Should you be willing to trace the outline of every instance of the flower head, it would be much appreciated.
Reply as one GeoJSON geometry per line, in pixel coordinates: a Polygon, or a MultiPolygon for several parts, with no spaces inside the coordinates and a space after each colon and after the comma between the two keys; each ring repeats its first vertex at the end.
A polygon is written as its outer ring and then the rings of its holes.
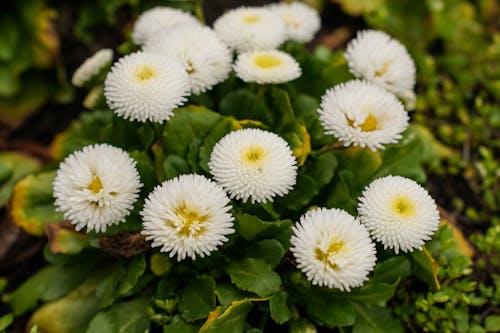
{"type": "Polygon", "coordinates": [[[234,68],[237,76],[246,82],[256,82],[260,84],[273,83],[271,84],[284,83],[296,79],[301,75],[301,69],[299,65],[292,56],[284,52],[276,50],[272,50],[268,51],[257,51],[242,53],[239,55],[235,63],[234,68]]]}
{"type": "Polygon", "coordinates": [[[95,78],[99,76],[107,70],[112,63],[113,53],[112,49],[101,49],[94,54],[90,57],[85,60],[77,69],[74,73],[72,77],[72,84],[77,87],[83,87],[95,78]]]}
{"type": "Polygon", "coordinates": [[[106,144],[97,144],[92,146],[88,146],[68,156],[59,166],[53,185],[56,209],[64,213],[64,217],[76,226],[76,231],[86,227],[88,231],[93,230],[97,232],[105,231],[108,226],[122,222],[132,209],[142,185],[137,171],[135,167],[136,163],[126,152],[119,148],[106,144]]]}
{"type": "Polygon", "coordinates": [[[356,76],[364,79],[378,85],[404,99],[411,103],[415,98],[413,90],[415,83],[416,70],[414,62],[404,46],[398,41],[381,31],[371,30],[359,31],[356,37],[347,46],[345,55],[351,72],[356,76]]]}
{"type": "Polygon", "coordinates": [[[301,2],[283,3],[273,4],[269,7],[282,18],[285,23],[287,30],[288,39],[300,42],[308,42],[312,40],[320,28],[321,24],[320,14],[316,10],[301,2]]]}
{"type": "Polygon", "coordinates": [[[318,208],[308,212],[300,218],[300,222],[293,227],[293,235],[291,239],[291,250],[297,261],[299,269],[304,272],[309,280],[315,285],[331,288],[337,288],[343,291],[350,291],[351,288],[361,286],[367,279],[368,274],[374,268],[376,260],[375,244],[370,239],[368,231],[352,216],[343,210],[335,209],[318,208]]]}
{"type": "Polygon", "coordinates": [[[155,35],[162,30],[168,30],[178,24],[186,23],[196,25],[201,25],[199,21],[194,16],[187,12],[175,8],[158,6],[146,11],[141,14],[135,23],[132,34],[132,39],[136,44],[141,45],[145,43],[151,37],[155,35]]]}
{"type": "Polygon", "coordinates": [[[409,252],[422,247],[425,241],[430,239],[439,226],[439,215],[436,204],[425,189],[414,181],[400,176],[387,176],[375,180],[365,189],[359,201],[358,208],[361,222],[365,225],[375,239],[383,244],[385,248],[392,248],[396,253],[400,251],[409,252]]]}
{"type": "Polygon", "coordinates": [[[144,51],[165,54],[178,59],[182,63],[183,63],[188,74],[192,93],[197,94],[201,93],[211,88],[216,84],[225,80],[228,76],[231,70],[232,56],[228,48],[217,36],[214,31],[209,28],[196,25],[183,24],[177,26],[170,30],[159,33],[156,37],[151,37],[146,43],[144,47],[144,51]]]}
{"type": "Polygon", "coordinates": [[[142,234],[146,236],[146,240],[153,240],[152,247],[160,247],[160,252],[169,252],[170,257],[176,256],[179,262],[189,256],[193,261],[197,257],[203,257],[216,250],[219,245],[228,240],[226,235],[233,233],[233,217],[229,212],[231,208],[230,201],[223,189],[214,182],[200,175],[188,174],[165,181],[151,192],[146,200],[142,214],[143,220],[143,229],[142,234]]]}
{"type": "Polygon", "coordinates": [[[403,106],[394,95],[379,87],[365,81],[352,80],[329,89],[322,98],[321,106],[318,111],[320,115],[320,121],[328,134],[333,134],[347,146],[351,145],[371,148],[371,150],[382,149],[384,144],[396,142],[402,137],[401,133],[408,127],[408,115],[403,106]]]}
{"type": "Polygon", "coordinates": [[[228,11],[218,18],[214,23],[214,30],[223,41],[231,48],[239,52],[244,52],[258,50],[264,50],[275,49],[285,41],[287,36],[285,24],[279,17],[268,8],[260,7],[240,7],[228,11]]]}
{"type": "Polygon", "coordinates": [[[160,54],[142,52],[138,52],[125,56],[113,65],[105,80],[104,92],[108,106],[118,115],[130,120],[162,122],[169,119],[173,114],[172,110],[185,102],[185,97],[189,92],[189,79],[181,63],[174,59],[160,54]]]}
{"type": "Polygon", "coordinates": [[[258,129],[243,129],[227,134],[217,143],[212,151],[208,165],[211,173],[218,183],[227,190],[231,198],[242,199],[245,203],[249,198],[253,202],[265,202],[272,201],[274,196],[285,196],[295,184],[297,169],[296,162],[286,141],[276,134],[258,129]]]}

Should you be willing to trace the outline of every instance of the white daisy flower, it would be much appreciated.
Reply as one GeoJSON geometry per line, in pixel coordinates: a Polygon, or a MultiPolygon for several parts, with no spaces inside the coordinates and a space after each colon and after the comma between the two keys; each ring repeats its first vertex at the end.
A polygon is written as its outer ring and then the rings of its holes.
{"type": "Polygon", "coordinates": [[[408,115],[400,101],[392,94],[377,86],[365,81],[353,80],[335,86],[327,91],[322,98],[321,105],[319,110],[320,120],[327,133],[335,135],[338,139],[344,142],[344,146],[356,146],[367,147],[374,151],[378,149],[384,149],[383,145],[396,142],[402,137],[401,133],[408,127],[408,115]]]}
{"type": "Polygon", "coordinates": [[[135,43],[142,46],[150,38],[162,30],[167,30],[178,24],[182,24],[186,23],[196,25],[201,25],[201,24],[196,17],[189,13],[176,8],[158,6],[146,11],[141,14],[135,23],[132,34],[132,38],[135,43]]]}
{"type": "Polygon", "coordinates": [[[197,94],[201,93],[211,88],[216,84],[225,80],[231,71],[232,55],[228,48],[217,36],[214,31],[207,27],[187,24],[184,24],[175,26],[172,30],[159,33],[156,37],[149,38],[144,47],[145,51],[165,54],[176,58],[183,63],[188,74],[192,93],[197,94]]]}
{"type": "Polygon", "coordinates": [[[89,231],[104,232],[108,226],[123,222],[128,214],[132,210],[142,184],[135,166],[136,162],[122,149],[106,144],[98,144],[91,146],[87,146],[82,149],[71,154],[60,164],[53,185],[56,210],[64,213],[64,218],[74,224],[77,231],[85,227],[89,231]]]}
{"type": "Polygon", "coordinates": [[[287,38],[286,27],[283,21],[280,17],[268,8],[260,7],[241,7],[227,11],[214,22],[214,30],[223,41],[231,48],[239,52],[245,52],[257,50],[265,50],[274,49],[280,46],[287,38]]]}
{"type": "Polygon", "coordinates": [[[144,122],[148,120],[161,123],[170,118],[173,114],[172,110],[185,102],[190,89],[188,76],[183,66],[177,60],[161,54],[138,52],[123,57],[113,65],[105,80],[104,92],[108,106],[118,115],[126,119],[144,122]]]}
{"type": "Polygon", "coordinates": [[[398,176],[387,176],[377,179],[367,186],[359,200],[358,209],[361,221],[367,228],[375,239],[383,244],[385,248],[393,249],[397,255],[398,251],[410,252],[416,249],[421,249],[425,241],[430,239],[439,226],[439,214],[435,202],[425,189],[413,180],[398,176]]]}
{"type": "Polygon", "coordinates": [[[233,217],[230,213],[231,208],[230,201],[223,189],[214,182],[200,175],[188,174],[165,181],[151,192],[146,200],[141,214],[143,218],[143,229],[142,234],[146,236],[146,240],[153,240],[152,247],[160,247],[160,252],[168,252],[171,257],[176,256],[179,262],[189,256],[193,261],[197,257],[203,257],[216,250],[218,246],[227,241],[226,235],[233,233],[233,217]]]}
{"type": "Polygon", "coordinates": [[[342,291],[350,291],[351,288],[361,286],[367,279],[368,274],[373,270],[376,260],[375,244],[370,239],[368,231],[352,216],[343,210],[335,209],[318,208],[307,212],[300,218],[300,222],[293,227],[293,235],[291,239],[291,250],[298,263],[297,267],[304,272],[313,285],[323,286],[340,289],[342,291]]]}
{"type": "Polygon", "coordinates": [[[314,9],[307,5],[301,2],[283,3],[269,5],[271,6],[269,7],[282,18],[286,25],[287,31],[288,39],[300,42],[307,42],[311,41],[319,30],[321,25],[321,21],[319,13],[314,9]]]}
{"type": "Polygon", "coordinates": [[[382,31],[370,30],[359,31],[355,39],[351,40],[346,49],[345,57],[347,60],[351,73],[358,77],[374,83],[395,94],[399,97],[411,103],[416,99],[413,90],[415,84],[416,70],[414,62],[407,50],[401,43],[382,31]]]}
{"type": "Polygon", "coordinates": [[[256,82],[260,84],[265,84],[269,83],[273,84],[284,83],[298,78],[301,74],[301,70],[300,66],[294,58],[288,54],[284,52],[276,50],[272,50],[268,51],[257,51],[242,53],[239,55],[235,63],[234,68],[237,76],[246,82],[256,82]]]}
{"type": "Polygon", "coordinates": [[[284,196],[295,186],[297,170],[296,161],[288,144],[284,139],[274,133],[261,130],[248,128],[231,132],[222,138],[215,146],[211,154],[208,165],[211,173],[218,183],[227,190],[231,198],[241,199],[245,203],[249,198],[252,203],[262,203],[272,201],[274,196],[284,196]]]}
{"type": "Polygon", "coordinates": [[[77,69],[74,73],[71,80],[73,85],[77,87],[83,87],[93,80],[104,74],[104,72],[108,69],[112,62],[113,54],[113,50],[105,48],[98,51],[84,61],[77,69]]]}

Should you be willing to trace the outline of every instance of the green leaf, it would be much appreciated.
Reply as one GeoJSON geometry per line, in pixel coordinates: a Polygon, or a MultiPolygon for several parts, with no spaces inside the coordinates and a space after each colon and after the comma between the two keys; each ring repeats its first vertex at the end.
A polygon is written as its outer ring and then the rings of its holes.
{"type": "Polygon", "coordinates": [[[63,296],[78,285],[101,257],[91,255],[85,257],[77,262],[65,265],[54,265],[46,267],[39,271],[27,280],[17,289],[11,294],[7,296],[5,301],[9,304],[15,316],[18,316],[34,308],[37,304],[38,300],[47,301],[51,301],[59,298],[63,296]]]}
{"type": "Polygon", "coordinates": [[[88,333],[92,333],[96,332],[103,333],[144,333],[150,326],[150,322],[147,313],[147,309],[150,302],[147,298],[138,298],[130,301],[118,303],[106,310],[98,313],[91,321],[86,331],[88,333]]]}
{"type": "Polygon", "coordinates": [[[43,226],[48,223],[59,222],[63,220],[63,214],[55,211],[52,183],[56,175],[56,171],[51,171],[28,175],[17,184],[13,190],[11,213],[14,223],[30,234],[39,236],[43,234],[43,226]]]}
{"type": "Polygon", "coordinates": [[[7,92],[10,96],[5,98],[0,91],[0,123],[12,128],[18,128],[25,120],[28,117],[40,109],[48,100],[51,92],[52,86],[42,74],[33,71],[21,76],[22,80],[18,86],[14,80],[10,77],[6,76],[6,73],[0,73],[0,90],[5,87],[17,89],[13,91],[11,89],[7,92]],[[16,91],[21,86],[23,88],[16,91]],[[5,77],[8,80],[5,82],[5,77]]]}
{"type": "Polygon", "coordinates": [[[363,333],[367,332],[374,333],[403,333],[404,331],[403,327],[400,321],[395,319],[392,315],[390,308],[383,308],[366,306],[361,303],[356,303],[354,306],[357,315],[357,319],[353,327],[353,333],[363,333]]]}
{"type": "Polygon", "coordinates": [[[257,95],[247,89],[241,89],[227,93],[221,100],[219,106],[219,112],[224,115],[233,117],[240,120],[247,119],[251,119],[259,121],[270,126],[274,124],[275,120],[273,114],[266,104],[263,95],[257,95]]]}
{"type": "Polygon", "coordinates": [[[269,238],[277,238],[282,244],[284,248],[288,248],[289,244],[289,237],[292,233],[291,228],[294,223],[290,220],[264,221],[255,216],[247,214],[243,214],[241,215],[236,215],[235,218],[236,227],[238,232],[244,240],[249,240],[269,238]]]}
{"type": "Polygon", "coordinates": [[[355,322],[356,316],[353,307],[350,303],[343,299],[334,297],[329,293],[320,291],[316,289],[311,290],[301,296],[307,312],[311,318],[321,324],[329,327],[346,326],[350,326],[355,322]]]}
{"type": "Polygon", "coordinates": [[[157,181],[153,162],[150,156],[146,152],[140,151],[134,151],[130,153],[131,157],[137,162],[136,167],[140,176],[140,179],[144,186],[141,189],[141,194],[145,196],[150,193],[157,184],[157,181]]]}
{"type": "Polygon", "coordinates": [[[127,268],[124,276],[119,283],[117,290],[117,294],[121,296],[126,294],[130,292],[134,287],[137,283],[139,278],[144,274],[146,267],[146,260],[144,254],[140,254],[132,258],[127,268]]]}
{"type": "Polygon", "coordinates": [[[90,247],[87,233],[77,232],[71,227],[69,229],[62,224],[56,223],[52,224],[46,224],[44,227],[45,235],[46,233],[48,239],[48,243],[50,250],[53,254],[59,254],[74,255],[80,253],[84,249],[90,247]]]}
{"type": "Polygon", "coordinates": [[[4,206],[11,197],[13,187],[18,181],[28,174],[33,172],[39,170],[41,165],[39,161],[29,156],[16,152],[0,152],[0,207],[4,206]]]}
{"type": "Polygon", "coordinates": [[[311,147],[320,147],[332,142],[334,138],[330,135],[326,135],[324,128],[321,124],[318,111],[319,107],[319,100],[311,96],[300,93],[298,94],[290,94],[291,101],[296,117],[302,121],[306,127],[311,139],[311,147]]]}
{"type": "Polygon", "coordinates": [[[20,30],[14,17],[6,15],[2,15],[0,22],[0,35],[3,37],[0,41],[0,61],[7,62],[13,59],[15,52],[20,41],[20,30]]]}
{"type": "Polygon", "coordinates": [[[382,307],[386,305],[386,303],[394,294],[399,283],[399,279],[391,284],[385,283],[373,283],[373,282],[366,284],[361,287],[353,289],[348,293],[340,293],[335,295],[343,299],[362,304],[378,306],[382,307]]]}
{"type": "Polygon", "coordinates": [[[372,277],[371,282],[376,283],[385,283],[392,284],[399,280],[403,280],[410,276],[412,272],[412,268],[411,261],[405,256],[395,256],[397,257],[392,257],[384,261],[377,264],[374,270],[373,279],[372,277]]]}
{"type": "Polygon", "coordinates": [[[178,308],[183,318],[188,322],[192,322],[199,319],[205,318],[215,307],[215,282],[213,278],[207,275],[203,275],[194,278],[188,281],[181,294],[178,308]]]}
{"type": "Polygon", "coordinates": [[[484,321],[485,329],[489,332],[496,332],[500,331],[500,315],[490,315],[486,317],[484,321]]]}
{"type": "Polygon", "coordinates": [[[131,122],[114,114],[112,111],[107,110],[105,111],[95,111],[82,113],[79,119],[74,121],[68,129],[56,137],[51,146],[52,154],[56,160],[61,160],[65,157],[73,152],[91,144],[100,143],[107,143],[114,146],[119,147],[127,151],[146,151],[152,145],[154,138],[154,133],[153,129],[149,123],[145,123],[131,122]]]}
{"type": "Polygon", "coordinates": [[[274,239],[268,239],[255,243],[251,244],[248,248],[245,249],[245,253],[247,253],[249,257],[263,260],[274,268],[276,267],[283,257],[285,253],[285,250],[282,245],[278,240],[274,239]]]}
{"type": "Polygon", "coordinates": [[[278,324],[282,324],[286,322],[291,318],[293,314],[289,307],[287,303],[288,298],[288,294],[284,291],[280,291],[276,293],[271,297],[269,302],[271,318],[278,324]]]}
{"type": "MultiPolygon", "coordinates": [[[[97,313],[99,308],[100,298],[96,292],[97,288],[101,285],[103,280],[113,273],[116,267],[108,265],[93,271],[88,274],[80,274],[82,278],[86,277],[82,283],[63,298],[45,304],[36,310],[32,315],[28,323],[28,328],[37,325],[40,332],[49,333],[58,333],[62,332],[83,333],[92,319],[97,313]]],[[[51,283],[56,283],[52,280],[51,283]]]]}
{"type": "Polygon", "coordinates": [[[345,209],[352,214],[356,214],[357,200],[363,190],[372,180],[375,174],[382,164],[382,160],[379,153],[373,152],[366,148],[353,147],[343,150],[334,151],[338,162],[337,171],[337,177],[334,177],[332,189],[329,194],[326,200],[326,207],[332,207],[345,209]]]}
{"type": "Polygon", "coordinates": [[[208,134],[204,139],[203,143],[199,149],[199,162],[200,166],[205,172],[209,172],[208,164],[213,148],[218,141],[224,136],[233,130],[240,129],[241,125],[232,117],[223,117],[218,123],[214,125],[208,134]]]}
{"type": "Polygon", "coordinates": [[[248,298],[254,297],[256,295],[251,293],[243,291],[237,288],[231,284],[222,284],[218,283],[216,286],[215,293],[217,296],[219,302],[224,309],[230,305],[235,301],[239,301],[248,298]]]}
{"type": "Polygon", "coordinates": [[[387,146],[381,153],[383,162],[380,168],[375,175],[375,178],[391,175],[398,175],[413,179],[419,182],[425,182],[425,172],[423,169],[423,144],[415,134],[408,130],[402,140],[396,144],[387,146]]]}
{"type": "Polygon", "coordinates": [[[277,200],[277,204],[285,205],[287,209],[297,211],[302,209],[311,202],[316,195],[318,195],[322,188],[329,183],[332,179],[338,163],[334,152],[330,151],[314,156],[310,156],[303,167],[299,170],[297,182],[294,191],[293,191],[285,197],[277,200]]]}
{"type": "Polygon", "coordinates": [[[122,280],[126,273],[126,271],[122,263],[118,262],[114,262],[108,266],[108,271],[107,273],[96,287],[95,291],[95,295],[98,301],[98,309],[102,309],[114,303],[114,302],[119,295],[119,287],[122,280]]]}
{"type": "Polygon", "coordinates": [[[194,327],[188,324],[184,321],[180,315],[175,315],[170,323],[164,326],[163,329],[163,333],[196,333],[198,330],[194,327]]]}
{"type": "Polygon", "coordinates": [[[5,332],[8,327],[13,323],[14,319],[14,317],[12,313],[10,313],[0,317],[0,332],[5,332]]]}
{"type": "Polygon", "coordinates": [[[416,276],[422,281],[426,283],[431,287],[437,290],[442,289],[438,277],[439,265],[436,261],[432,256],[425,246],[423,246],[423,250],[419,251],[414,251],[411,253],[411,257],[414,262],[416,270],[416,276]]]}
{"type": "Polygon", "coordinates": [[[163,132],[163,145],[164,149],[167,154],[174,154],[183,158],[187,155],[190,143],[196,139],[203,139],[217,123],[221,119],[221,115],[204,107],[191,105],[186,107],[175,109],[174,114],[165,125],[163,132]]]}
{"type": "Polygon", "coordinates": [[[230,277],[232,282],[240,289],[253,292],[260,296],[265,297],[270,295],[278,291],[281,285],[281,280],[279,275],[273,271],[270,265],[261,260],[250,258],[246,258],[242,260],[231,262],[227,268],[227,272],[230,277]]]}
{"type": "Polygon", "coordinates": [[[200,329],[198,333],[243,333],[244,326],[246,318],[252,307],[252,304],[250,300],[243,300],[241,301],[234,301],[220,316],[220,308],[218,308],[211,313],[206,321],[200,329]]]}
{"type": "MultiPolygon", "coordinates": [[[[166,157],[163,162],[163,169],[167,180],[168,179],[173,178],[179,175],[184,174],[190,173],[191,169],[189,165],[186,160],[181,157],[177,155],[171,154],[166,157]]],[[[164,181],[164,179],[159,179],[159,181],[164,181]]]]}
{"type": "Polygon", "coordinates": [[[173,264],[171,258],[165,253],[153,253],[150,258],[150,269],[152,273],[156,276],[162,276],[166,274],[171,271],[173,264]]]}
{"type": "Polygon", "coordinates": [[[304,164],[310,152],[311,148],[310,136],[305,125],[295,117],[294,111],[287,91],[281,89],[273,88],[272,93],[274,106],[280,113],[281,117],[276,127],[277,131],[289,144],[294,156],[297,160],[298,167],[304,164]]]}

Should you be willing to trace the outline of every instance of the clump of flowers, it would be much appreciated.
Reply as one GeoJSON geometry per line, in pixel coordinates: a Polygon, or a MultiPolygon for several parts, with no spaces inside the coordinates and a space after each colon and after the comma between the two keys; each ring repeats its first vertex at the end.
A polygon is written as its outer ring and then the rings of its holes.
{"type": "MultiPolygon", "coordinates": [[[[312,40],[319,27],[319,14],[301,2],[260,7],[243,7],[227,11],[213,23],[213,30],[188,13],[165,7],[152,8],[141,15],[133,28],[132,39],[140,49],[118,59],[106,75],[91,88],[107,102],[86,113],[55,140],[51,150],[59,165],[39,178],[46,182],[45,201],[55,200],[53,216],[68,220],[76,229],[52,229],[49,249],[65,257],[53,259],[54,265],[76,263],[82,276],[71,275],[70,294],[38,295],[38,299],[59,299],[38,309],[29,322],[50,333],[50,317],[54,323],[73,308],[65,304],[85,295],[93,305],[67,316],[80,318],[68,324],[67,332],[83,329],[98,332],[108,321],[120,332],[123,325],[137,327],[141,333],[156,325],[166,332],[221,332],[224,327],[235,333],[252,331],[269,332],[278,325],[296,328],[299,322],[331,328],[355,325],[354,331],[362,331],[369,322],[379,322],[381,312],[386,325],[400,325],[383,307],[393,295],[400,280],[412,273],[403,268],[433,261],[415,259],[426,254],[421,250],[437,229],[439,218],[436,205],[425,189],[410,178],[421,174],[422,163],[434,156],[406,153],[431,142],[409,123],[408,113],[398,98],[406,98],[413,87],[415,72],[412,61],[402,45],[381,32],[363,32],[343,51],[322,50],[320,56],[310,53],[302,43],[312,40]],[[324,75],[324,67],[356,75],[340,83],[337,76],[324,75]],[[337,60],[344,55],[348,63],[337,60]],[[124,314],[138,314],[127,319],[124,314]]],[[[35,306],[19,306],[19,294],[13,294],[9,303],[19,315],[35,306]]]]}

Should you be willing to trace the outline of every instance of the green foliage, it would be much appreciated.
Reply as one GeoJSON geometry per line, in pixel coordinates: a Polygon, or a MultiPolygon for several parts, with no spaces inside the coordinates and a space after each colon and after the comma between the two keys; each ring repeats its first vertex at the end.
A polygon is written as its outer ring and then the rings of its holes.
{"type": "Polygon", "coordinates": [[[17,182],[29,173],[36,171],[40,168],[40,162],[30,157],[20,153],[14,152],[2,152],[0,155],[0,207],[4,206],[11,197],[13,187],[17,182]]]}
{"type": "Polygon", "coordinates": [[[53,194],[52,193],[52,183],[56,173],[55,171],[50,171],[27,175],[24,179],[17,183],[13,191],[11,213],[14,223],[30,234],[37,235],[42,235],[44,226],[49,223],[55,222],[59,222],[63,220],[62,214],[55,211],[53,194]]]}
{"type": "Polygon", "coordinates": [[[12,128],[19,127],[27,117],[36,111],[50,99],[60,102],[66,102],[72,98],[72,92],[67,82],[60,62],[58,59],[60,43],[54,20],[58,13],[53,9],[48,7],[43,0],[28,0],[20,2],[9,2],[0,15],[0,32],[3,37],[0,43],[0,123],[12,128]]]}

